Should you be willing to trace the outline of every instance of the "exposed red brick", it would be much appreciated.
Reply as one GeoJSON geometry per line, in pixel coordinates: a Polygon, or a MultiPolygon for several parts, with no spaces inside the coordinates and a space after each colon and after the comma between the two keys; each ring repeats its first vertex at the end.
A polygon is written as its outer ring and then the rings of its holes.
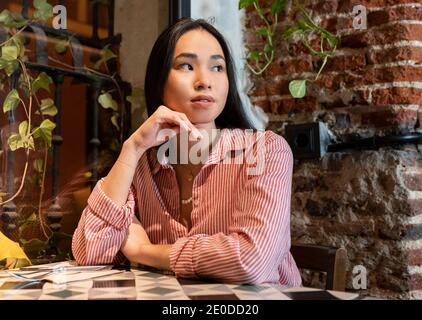
{"type": "Polygon", "coordinates": [[[282,74],[285,73],[283,68],[277,63],[272,63],[264,73],[265,74],[265,78],[272,78],[274,77],[282,74]]]}
{"type": "Polygon", "coordinates": [[[366,60],[365,55],[362,51],[362,53],[354,55],[348,55],[336,56],[328,60],[326,66],[325,65],[325,70],[330,71],[335,70],[333,71],[346,70],[352,70],[359,69],[365,66],[366,64],[366,60]]]}
{"type": "Polygon", "coordinates": [[[338,8],[337,12],[351,12],[353,11],[353,7],[357,5],[362,5],[366,7],[368,9],[370,8],[387,7],[399,4],[411,3],[415,3],[415,1],[409,0],[339,0],[338,3],[338,8]]]}
{"type": "Polygon", "coordinates": [[[265,45],[265,38],[259,35],[254,32],[247,32],[244,37],[245,43],[250,46],[253,45],[265,45]]]}
{"type": "Polygon", "coordinates": [[[395,47],[390,49],[380,50],[370,50],[368,54],[368,64],[379,64],[397,61],[403,60],[407,60],[422,61],[422,48],[416,47],[395,47]]]}
{"type": "Polygon", "coordinates": [[[250,96],[257,96],[255,97],[261,96],[265,96],[266,94],[265,87],[265,83],[266,82],[257,80],[255,81],[254,82],[254,86],[252,90],[249,93],[250,96]]]}
{"type": "Polygon", "coordinates": [[[394,8],[387,8],[384,10],[369,12],[367,15],[367,19],[368,27],[372,27],[390,22],[402,20],[422,20],[422,8],[402,7],[396,7],[394,8]]]}
{"type": "Polygon", "coordinates": [[[353,18],[349,17],[334,17],[323,20],[320,24],[320,25],[328,31],[334,34],[339,30],[345,29],[349,29],[353,27],[353,18]]]}
{"type": "Polygon", "coordinates": [[[397,24],[395,25],[387,25],[383,27],[374,29],[370,29],[358,32],[348,35],[341,36],[340,47],[359,48],[363,48],[369,45],[384,44],[390,44],[398,41],[405,40],[415,40],[422,41],[422,25],[411,25],[397,24]]]}
{"type": "Polygon", "coordinates": [[[306,96],[305,97],[301,99],[289,98],[280,100],[277,112],[279,114],[286,114],[290,112],[311,112],[316,110],[317,106],[316,97],[306,96]]]}
{"type": "Polygon", "coordinates": [[[333,91],[340,89],[340,85],[343,81],[344,83],[345,74],[341,73],[333,74],[335,73],[325,73],[323,72],[320,76],[318,80],[315,82],[316,86],[326,89],[329,89],[333,91]]]}
{"type": "Polygon", "coordinates": [[[422,265],[422,249],[417,249],[413,250],[410,250],[408,254],[408,261],[409,265],[413,266],[422,265]]]}
{"type": "Polygon", "coordinates": [[[253,105],[258,106],[262,108],[264,112],[268,113],[271,112],[271,108],[270,104],[268,100],[262,100],[264,101],[259,101],[253,102],[253,105]]]}
{"type": "Polygon", "coordinates": [[[409,199],[408,202],[410,206],[411,210],[411,215],[415,215],[422,214],[422,199],[409,199]]]}
{"type": "Polygon", "coordinates": [[[406,187],[413,191],[421,191],[422,189],[422,174],[405,174],[403,175],[404,181],[404,183],[406,187]]]}
{"type": "Polygon", "coordinates": [[[276,95],[280,95],[280,94],[282,83],[278,81],[268,81],[265,87],[266,95],[269,96],[276,95]]]}
{"type": "MultiPolygon", "coordinates": [[[[289,55],[293,57],[303,53],[308,54],[309,54],[309,50],[300,42],[296,42],[298,43],[293,43],[289,44],[289,48],[288,49],[289,55]]],[[[314,50],[319,51],[320,51],[320,40],[319,38],[316,38],[309,40],[309,44],[314,50]]],[[[324,50],[329,52],[330,48],[328,42],[324,42],[324,50]]]]}
{"type": "Polygon", "coordinates": [[[412,126],[416,125],[417,119],[417,111],[408,109],[402,109],[396,110],[391,108],[390,110],[375,111],[362,114],[361,121],[363,125],[371,125],[380,128],[389,127],[406,124],[412,126]]]}
{"type": "Polygon", "coordinates": [[[422,290],[422,274],[414,274],[410,275],[409,285],[409,289],[412,291],[417,290],[422,290]]]}
{"type": "Polygon", "coordinates": [[[281,61],[280,66],[280,71],[284,74],[296,73],[307,72],[313,72],[312,59],[313,58],[309,57],[307,58],[296,59],[285,61],[281,61]]]}
{"type": "Polygon", "coordinates": [[[422,89],[402,87],[392,87],[394,88],[372,90],[372,104],[375,105],[398,104],[422,104],[422,89]]]}
{"type": "Polygon", "coordinates": [[[398,81],[422,81],[422,68],[420,68],[409,66],[398,66],[396,67],[374,68],[367,68],[360,73],[362,74],[356,75],[349,74],[345,75],[345,83],[348,87],[352,87],[371,84],[398,81]]]}

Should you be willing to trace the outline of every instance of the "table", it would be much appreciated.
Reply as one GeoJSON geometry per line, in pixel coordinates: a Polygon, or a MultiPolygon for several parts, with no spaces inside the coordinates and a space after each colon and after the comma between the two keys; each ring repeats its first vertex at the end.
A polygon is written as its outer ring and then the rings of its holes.
{"type": "MultiPolygon", "coordinates": [[[[36,281],[17,278],[16,273],[29,277],[37,273],[33,269],[29,269],[11,274],[0,270],[0,300],[149,300],[316,300],[359,299],[358,294],[301,287],[297,288],[288,288],[273,284],[251,285],[243,285],[216,283],[208,281],[177,278],[169,272],[162,272],[157,270],[141,268],[134,266],[101,266],[105,269],[87,271],[71,269],[67,271],[55,273],[44,276],[42,280],[36,281]],[[61,276],[61,280],[57,281],[57,273],[61,276]],[[78,281],[76,277],[85,278],[78,281]]],[[[30,268],[48,268],[52,270],[61,266],[75,266],[75,262],[65,262],[58,264],[39,265],[30,268]]]]}

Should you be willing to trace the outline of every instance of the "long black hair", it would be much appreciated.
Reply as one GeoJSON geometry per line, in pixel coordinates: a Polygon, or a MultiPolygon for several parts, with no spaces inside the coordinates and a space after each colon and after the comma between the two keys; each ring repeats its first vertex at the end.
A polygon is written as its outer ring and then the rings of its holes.
{"type": "Polygon", "coordinates": [[[179,20],[162,32],[155,42],[149,57],[145,79],[145,94],[148,116],[151,116],[159,106],[163,104],[163,92],[172,64],[174,52],[177,40],[186,32],[197,29],[202,29],[214,36],[219,43],[225,56],[229,86],[228,94],[225,106],[223,110],[215,121],[217,127],[222,128],[254,129],[252,125],[247,119],[239,94],[237,90],[235,72],[233,62],[229,48],[222,34],[218,31],[210,24],[202,19],[193,20],[189,18],[185,18],[179,20]]]}

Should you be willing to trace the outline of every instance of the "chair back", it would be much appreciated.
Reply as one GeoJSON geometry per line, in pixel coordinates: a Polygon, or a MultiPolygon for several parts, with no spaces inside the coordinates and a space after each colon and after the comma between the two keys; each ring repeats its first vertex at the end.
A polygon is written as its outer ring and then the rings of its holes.
{"type": "Polygon", "coordinates": [[[347,253],[346,248],[338,248],[326,246],[302,244],[291,245],[291,253],[298,267],[299,268],[325,272],[327,276],[326,285],[326,290],[331,290],[344,291],[346,283],[347,253]]]}

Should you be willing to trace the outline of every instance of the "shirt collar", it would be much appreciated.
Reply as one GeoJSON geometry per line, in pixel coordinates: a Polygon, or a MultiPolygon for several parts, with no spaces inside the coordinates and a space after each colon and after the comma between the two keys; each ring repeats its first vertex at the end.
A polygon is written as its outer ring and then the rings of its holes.
{"type": "MultiPolygon", "coordinates": [[[[220,137],[216,141],[204,165],[204,167],[211,164],[216,164],[222,161],[228,156],[232,156],[235,154],[237,154],[236,151],[243,150],[247,147],[245,141],[245,131],[241,129],[229,129],[225,128],[220,130],[220,137]]],[[[149,149],[147,154],[152,174],[154,175],[162,169],[166,168],[171,168],[172,166],[169,162],[168,158],[165,154],[161,153],[161,159],[157,159],[160,155],[158,153],[159,146],[149,149]]]]}

